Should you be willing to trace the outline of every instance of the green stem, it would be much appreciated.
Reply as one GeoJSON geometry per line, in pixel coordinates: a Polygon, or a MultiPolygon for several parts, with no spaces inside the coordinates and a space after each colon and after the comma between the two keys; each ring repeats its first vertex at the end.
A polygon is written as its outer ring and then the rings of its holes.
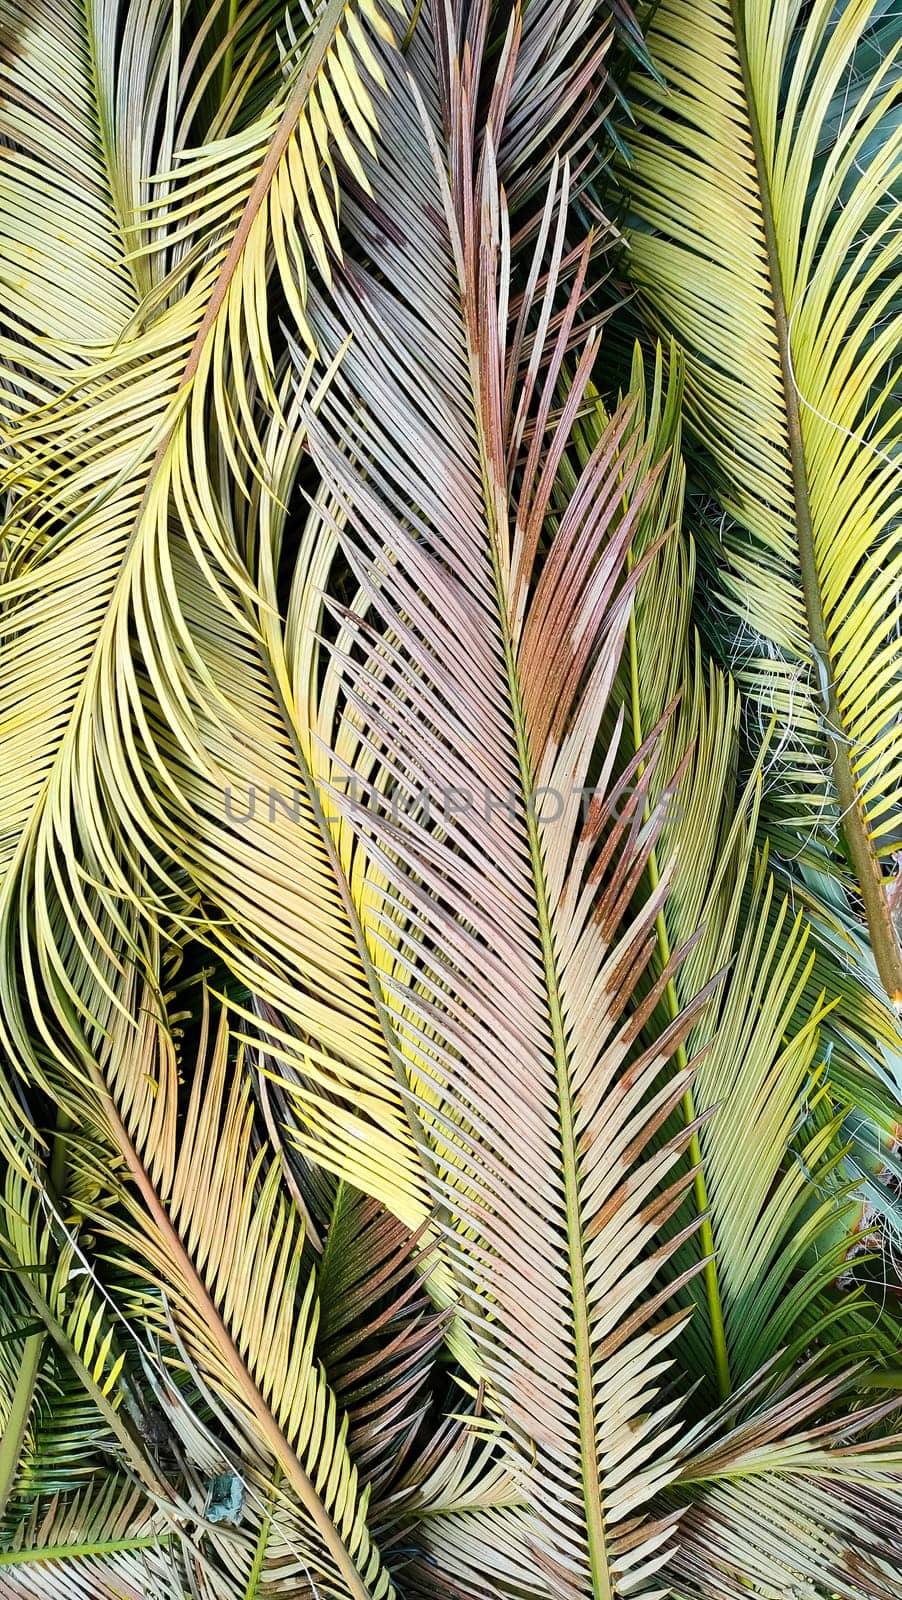
{"type": "Polygon", "coordinates": [[[276,1502],[278,1485],[281,1476],[278,1465],[276,1465],[267,1499],[267,1508],[261,1519],[261,1524],[252,1564],[243,1600],[257,1600],[266,1552],[273,1528],[273,1513],[276,1502]]]}
{"type": "Polygon", "coordinates": [[[423,0],[415,0],[414,6],[410,21],[401,45],[402,54],[406,54],[412,42],[422,9],[423,0]]]}
{"type": "Polygon", "coordinates": [[[12,1397],[12,1402],[0,1443],[0,1519],[6,1510],[14,1485],[31,1410],[45,1338],[43,1331],[31,1335],[26,1339],[12,1397]]]}
{"type": "Polygon", "coordinates": [[[221,98],[224,102],[232,81],[234,60],[234,41],[232,34],[237,20],[238,12],[237,0],[229,0],[226,28],[226,35],[228,42],[223,61],[221,93],[221,98]]]}
{"type": "MultiPolygon", "coordinates": [[[[43,1329],[30,1335],[25,1341],[9,1414],[0,1444],[0,1519],[5,1511],[13,1489],[30,1416],[47,1333],[43,1329]]],[[[65,1187],[67,1166],[65,1133],[71,1121],[62,1110],[57,1110],[57,1130],[52,1140],[48,1178],[51,1197],[58,1204],[65,1187]]]]}
{"type": "MultiPolygon", "coordinates": [[[[699,1233],[702,1252],[705,1259],[704,1277],[718,1390],[722,1401],[733,1392],[713,1230],[709,1214],[709,1202],[698,1131],[692,1134],[689,1146],[690,1160],[695,1169],[694,1194],[700,1224],[699,1233]]],[[[634,746],[637,751],[644,741],[639,687],[636,622],[632,611],[628,626],[628,642],[630,663],[631,709],[634,746]]],[[[667,967],[672,951],[663,907],[655,919],[661,967],[667,967]]],[[[671,1020],[675,1021],[681,1011],[674,980],[669,978],[664,993],[664,1002],[671,1020]]],[[[696,1106],[691,1086],[682,1099],[682,1114],[687,1128],[696,1120],[696,1106]]],[[[648,863],[648,876],[652,894],[658,888],[660,877],[656,853],[652,848],[648,863]]],[[[677,1071],[684,1071],[689,1063],[685,1046],[680,1043],[675,1056],[677,1071]]],[[[643,814],[648,820],[649,808],[646,800],[643,814]]],[[[628,568],[632,568],[632,558],[628,555],[628,568]]]]}
{"type": "Polygon", "coordinates": [[[126,1425],[123,1419],[97,1385],[34,1283],[31,1274],[22,1266],[8,1246],[0,1246],[0,1251],[6,1258],[9,1268],[16,1273],[37,1316],[89,1395],[142,1481],[156,1498],[170,1502],[174,1500],[174,1492],[171,1486],[157,1474],[143,1450],[126,1425]]]}
{"type": "Polygon", "coordinates": [[[27,1564],[41,1564],[51,1561],[60,1561],[109,1555],[155,1548],[166,1541],[167,1535],[150,1535],[115,1540],[53,1545],[9,1551],[0,1551],[0,1567],[27,1564]]]}
{"type": "MultiPolygon", "coordinates": [[[[788,434],[802,590],[813,650],[826,667],[827,722],[839,731],[843,725],[835,688],[835,675],[822,599],[809,492],[806,457],[799,399],[792,375],[789,323],[768,176],[768,168],[753,90],[741,6],[734,1],[732,9],[737,49],[742,73],[757,174],[768,260],[788,434]]],[[[857,880],[877,969],[888,996],[895,1003],[902,1002],[902,953],[895,931],[883,874],[870,841],[870,835],[848,748],[841,733],[831,740],[833,751],[831,762],[840,813],[842,831],[857,880]]]]}

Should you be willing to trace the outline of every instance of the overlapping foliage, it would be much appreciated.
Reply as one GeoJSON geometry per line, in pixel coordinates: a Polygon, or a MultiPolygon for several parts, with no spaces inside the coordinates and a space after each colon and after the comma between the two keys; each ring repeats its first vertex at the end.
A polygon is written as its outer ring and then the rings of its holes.
{"type": "Polygon", "coordinates": [[[592,0],[331,0],[316,8],[104,0],[0,2],[3,455],[6,511],[0,596],[3,857],[0,884],[0,1599],[454,1600],[889,1600],[902,1494],[896,1261],[899,949],[894,914],[899,715],[896,350],[897,23],[881,0],[783,6],[664,0],[648,17],[592,0]],[[642,330],[627,364],[618,327],[642,330]]]}

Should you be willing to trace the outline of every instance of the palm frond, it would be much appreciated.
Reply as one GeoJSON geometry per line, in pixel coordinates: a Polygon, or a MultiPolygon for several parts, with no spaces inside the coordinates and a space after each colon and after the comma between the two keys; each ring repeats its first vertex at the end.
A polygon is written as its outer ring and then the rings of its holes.
{"type": "Polygon", "coordinates": [[[687,1464],[683,1477],[692,1495],[681,1523],[681,1548],[672,1568],[675,1587],[688,1600],[713,1592],[729,1598],[748,1591],[747,1575],[754,1574],[756,1592],[773,1600],[793,1590],[812,1597],[833,1596],[848,1600],[886,1600],[894,1582],[893,1527],[899,1511],[899,1436],[881,1437],[876,1445],[860,1439],[871,1429],[883,1434],[886,1412],[896,1409],[895,1401],[843,1412],[842,1404],[849,1377],[825,1382],[803,1371],[788,1384],[771,1392],[737,1396],[755,1401],[746,1420],[737,1428],[734,1419],[714,1418],[689,1445],[703,1445],[699,1455],[687,1464]]]}
{"type": "Polygon", "coordinates": [[[38,1150],[19,1151],[21,1165],[4,1165],[0,1227],[0,1411],[4,1421],[0,1450],[0,1529],[4,1538],[34,1509],[57,1495],[70,1496],[90,1481],[97,1484],[111,1468],[117,1477],[124,1463],[152,1499],[167,1500],[169,1492],[165,1477],[128,1414],[126,1365],[131,1353],[105,1303],[102,1287],[84,1274],[79,1235],[87,1209],[111,1205],[109,1194],[99,1203],[97,1183],[73,1169],[68,1161],[66,1127],[57,1125],[50,1163],[45,1165],[38,1150]]]}
{"type": "Polygon", "coordinates": [[[311,321],[324,352],[351,333],[351,346],[308,426],[336,513],[334,533],[360,595],[356,611],[335,607],[333,774],[358,781],[357,805],[336,780],[332,803],[366,863],[365,925],[383,950],[382,983],[432,1164],[436,1208],[454,1210],[445,1245],[460,1281],[460,1316],[474,1336],[492,1398],[519,1439],[518,1468],[531,1512],[530,1545],[554,1594],[647,1589],[668,1528],[642,1522],[655,1489],[673,1469],[668,1407],[643,1420],[677,1324],[646,1298],[659,1258],[638,1259],[688,1180],[665,1183],[690,1138],[687,1130],[651,1154],[652,1134],[679,1101],[687,1077],[659,1078],[692,1013],[636,1058],[625,1005],[649,957],[656,902],[620,937],[619,922],[655,832],[637,825],[634,799],[618,821],[595,746],[626,625],[628,602],[620,588],[628,543],[656,481],[637,466],[637,434],[627,407],[614,421],[566,496],[562,471],[597,343],[590,333],[569,387],[561,372],[580,298],[581,265],[553,334],[524,347],[528,317],[549,318],[560,267],[557,175],[538,249],[552,251],[547,296],[527,306],[509,347],[498,310],[507,304],[506,215],[488,135],[472,157],[474,80],[451,64],[450,190],[426,114],[402,84],[391,85],[391,123],[404,121],[404,167],[387,152],[374,183],[408,188],[404,256],[387,240],[379,254],[380,279],[348,258],[329,297],[310,296],[311,321]],[[563,816],[544,823],[536,814],[534,789],[560,797],[563,816]],[[452,814],[435,815],[436,780],[463,798],[452,814]],[[598,777],[598,797],[584,819],[582,787],[598,777]],[[440,275],[456,294],[429,292],[440,275]]]}
{"type": "MultiPolygon", "coordinates": [[[[342,1582],[350,1594],[377,1600],[394,1592],[369,1537],[366,1519],[367,1493],[347,1452],[346,1430],[315,1351],[316,1303],[313,1279],[303,1282],[302,1232],[280,1187],[281,1166],[264,1146],[255,1149],[249,1077],[229,1051],[229,1033],[224,1017],[211,1044],[209,1063],[194,1072],[191,1094],[178,1128],[171,1174],[162,1174],[158,1160],[144,1165],[139,1123],[132,1134],[102,1076],[96,1074],[97,1120],[120,1155],[133,1186],[124,1196],[130,1214],[120,1222],[110,1215],[103,1230],[147,1278],[150,1289],[163,1288],[160,1306],[144,1305],[144,1322],[186,1367],[214,1406],[218,1398],[229,1415],[233,1447],[271,1481],[275,1461],[306,1522],[302,1543],[313,1575],[320,1569],[326,1582],[342,1582]]],[[[158,1034],[165,1020],[152,1014],[153,995],[143,998],[145,1021],[129,1052],[119,1056],[116,1088],[132,1123],[136,1108],[128,1086],[145,1078],[144,1031],[158,1034]]],[[[97,1158],[87,1145],[78,1158],[89,1165],[97,1158]]],[[[199,1042],[202,1062],[207,1052],[206,1033],[199,1042]]]]}
{"type": "Polygon", "coordinates": [[[712,567],[733,621],[740,682],[778,721],[779,750],[772,758],[779,813],[800,841],[817,835],[826,859],[861,899],[880,980],[891,1000],[902,993],[902,962],[887,892],[900,796],[899,662],[896,645],[900,552],[896,512],[898,411],[894,388],[900,327],[898,297],[900,128],[894,110],[899,39],[864,73],[859,54],[881,9],[869,4],[794,6],[728,5],[720,0],[667,0],[654,9],[648,44],[663,81],[643,85],[627,178],[635,220],[629,247],[630,271],[653,318],[679,338],[686,351],[688,409],[696,434],[716,469],[715,492],[728,515],[712,567]]]}
{"type": "Polygon", "coordinates": [[[618,0],[495,6],[487,0],[324,0],[311,13],[270,1],[26,1],[17,38],[0,53],[1,444],[7,512],[0,572],[0,705],[11,757],[0,806],[0,1589],[22,1600],[550,1600],[889,1600],[900,1502],[898,1302],[886,1273],[902,1208],[894,1087],[901,1080],[889,871],[898,783],[894,368],[899,55],[886,0],[729,7],[717,0],[663,0],[647,21],[655,75],[634,74],[638,122],[629,153],[610,123],[623,47],[645,61],[633,14],[618,0]],[[612,240],[601,178],[616,149],[633,162],[631,262],[644,311],[687,345],[637,355],[620,398],[606,351],[612,240]],[[705,652],[730,610],[753,639],[735,682],[705,652]],[[712,493],[723,507],[723,557],[710,541],[712,493]],[[787,734],[766,728],[767,702],[791,713],[787,734]],[[696,443],[683,457],[683,399],[696,443]]]}
{"type": "Polygon", "coordinates": [[[338,1402],[349,1418],[349,1447],[375,1497],[384,1501],[404,1475],[431,1406],[430,1370],[442,1339],[442,1317],[436,1313],[426,1295],[422,1277],[423,1259],[419,1257],[420,1272],[413,1269],[417,1240],[380,1205],[343,1185],[338,1189],[316,1280],[322,1309],[318,1329],[318,1349],[338,1402]]]}
{"type": "Polygon", "coordinates": [[[0,1553],[0,1583],[8,1600],[56,1600],[64,1595],[74,1600],[157,1600],[166,1591],[151,1578],[154,1562],[147,1556],[163,1549],[160,1531],[154,1529],[144,1497],[127,1482],[111,1480],[97,1492],[86,1490],[73,1500],[55,1499],[38,1513],[38,1506],[0,1553]]]}
{"type": "Polygon", "coordinates": [[[12,721],[3,897],[5,1037],[16,1065],[40,1076],[43,1057],[91,1056],[91,1040],[116,1010],[125,953],[134,945],[144,881],[131,844],[97,826],[120,770],[127,770],[137,731],[119,696],[135,679],[133,645],[157,616],[172,573],[168,542],[171,498],[191,539],[221,544],[222,509],[204,462],[208,417],[219,431],[227,472],[243,483],[253,454],[252,391],[276,406],[267,324],[272,273],[302,333],[307,249],[328,273],[323,240],[335,247],[337,194],[327,195],[319,170],[332,171],[334,149],[354,161],[353,140],[371,142],[372,100],[361,73],[380,73],[360,17],[373,35],[389,29],[372,5],[348,8],[334,0],[272,71],[268,103],[243,123],[236,89],[254,106],[259,92],[254,58],[241,70],[238,45],[257,55],[256,35],[244,14],[222,43],[233,64],[222,104],[201,131],[207,142],[190,153],[181,148],[206,101],[195,78],[208,76],[202,56],[186,47],[166,6],[149,32],[154,49],[141,47],[141,22],[126,5],[107,16],[99,46],[83,8],[29,10],[22,45],[8,69],[13,84],[5,180],[13,217],[8,271],[25,249],[46,263],[55,256],[55,207],[65,180],[57,125],[33,114],[45,68],[40,46],[45,34],[78,39],[73,115],[90,174],[75,235],[88,251],[95,236],[115,286],[106,311],[116,325],[84,329],[79,284],[87,269],[76,250],[47,302],[42,271],[28,278],[22,306],[15,304],[5,351],[4,406],[16,418],[7,454],[12,510],[7,526],[1,628],[15,646],[15,667],[2,692],[12,721]],[[161,171],[155,198],[128,191],[139,167],[133,146],[135,115],[158,134],[152,153],[161,171]],[[33,156],[20,162],[16,113],[24,104],[33,156]],[[123,76],[130,90],[117,115],[117,93],[123,76]],[[37,181],[42,203],[29,209],[30,185],[37,181]],[[135,253],[145,267],[130,281],[135,253]],[[20,376],[32,351],[34,376],[20,376]],[[46,180],[31,175],[38,157],[46,180]],[[154,286],[140,295],[148,269],[154,286]],[[48,656],[59,666],[48,681],[48,656]]]}
{"type": "MultiPolygon", "coordinates": [[[[709,1245],[718,1262],[708,1273],[709,1295],[681,1346],[703,1382],[716,1367],[724,1395],[789,1346],[793,1333],[804,1346],[829,1303],[822,1295],[839,1275],[860,1209],[853,1189],[862,1167],[849,1162],[849,1089],[867,1092],[866,1072],[843,1066],[842,1028],[858,1024],[866,1037],[870,1021],[853,978],[838,983],[839,970],[816,951],[804,910],[794,908],[755,842],[762,786],[761,763],[740,783],[740,702],[734,686],[712,663],[704,664],[691,620],[695,562],[692,541],[679,534],[684,476],[679,464],[678,372],[664,391],[660,350],[654,386],[642,403],[671,452],[669,507],[675,530],[647,566],[638,587],[622,673],[634,749],[640,749],[644,730],[673,705],[649,795],[671,798],[650,863],[650,884],[666,876],[671,890],[659,918],[660,954],[696,938],[665,999],[671,1017],[720,971],[724,978],[688,1042],[699,1057],[695,1092],[702,1106],[719,1108],[698,1132],[699,1206],[711,1215],[709,1245]]],[[[870,1100],[888,1132],[892,1125],[892,1099],[874,1083],[870,1100]]],[[[894,1335],[890,1326],[869,1351],[877,1363],[886,1360],[894,1335]]],[[[604,424],[604,412],[583,424],[587,449],[604,424]]],[[[633,379],[637,396],[646,396],[638,352],[633,379]]],[[[634,545],[637,556],[647,547],[650,531],[642,529],[634,545]]],[[[842,1315],[858,1317],[853,1299],[846,1299],[842,1315]]],[[[869,1339],[859,1327],[860,1355],[865,1356],[869,1339]]]]}

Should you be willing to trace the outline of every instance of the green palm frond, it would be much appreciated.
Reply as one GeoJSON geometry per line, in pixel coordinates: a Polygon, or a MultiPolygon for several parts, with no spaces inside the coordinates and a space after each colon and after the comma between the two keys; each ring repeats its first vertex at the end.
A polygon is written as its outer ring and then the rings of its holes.
{"type": "MultiPolygon", "coordinates": [[[[697,1201],[708,1213],[706,1295],[690,1288],[696,1311],[679,1344],[681,1368],[692,1373],[707,1404],[717,1384],[723,1404],[687,1437],[680,1482],[692,1491],[672,1502],[684,1508],[675,1555],[665,1572],[682,1600],[705,1594],[778,1593],[877,1595],[892,1560],[888,1530],[897,1512],[898,1440],[886,1436],[885,1418],[898,1411],[895,1399],[864,1407],[860,1396],[892,1388],[898,1325],[879,1284],[872,1300],[850,1281],[846,1263],[861,1208],[847,1140],[847,1108],[832,1085],[824,1042],[835,1005],[812,982],[816,960],[803,913],[793,913],[754,842],[762,781],[757,767],[743,787],[739,783],[740,706],[734,687],[713,665],[704,666],[690,620],[694,566],[692,545],[674,532],[641,576],[622,669],[634,743],[641,751],[643,728],[671,708],[650,793],[671,799],[649,865],[651,883],[666,879],[671,887],[659,917],[658,967],[667,949],[693,942],[664,999],[671,1016],[719,971],[723,978],[686,1044],[698,1056],[694,1104],[711,1112],[697,1130],[697,1201]],[[859,1569],[845,1563],[848,1539],[860,1553],[859,1569]],[[838,1492],[837,1516],[829,1515],[834,1482],[851,1486],[838,1492]]],[[[665,394],[659,350],[655,383],[644,402],[650,419],[661,419],[655,447],[679,448],[678,371],[665,394]]],[[[679,528],[683,473],[673,452],[668,458],[670,512],[679,528]]],[[[601,407],[584,425],[586,448],[606,422],[601,407]]],[[[645,393],[640,361],[633,372],[637,396],[645,393]]],[[[643,529],[636,540],[637,553],[646,548],[653,530],[643,529]]],[[[673,1257],[673,1270],[686,1266],[685,1246],[673,1257]]]]}
{"type": "Polygon", "coordinates": [[[891,1000],[902,993],[902,961],[887,894],[900,792],[899,660],[896,644],[900,553],[896,510],[899,415],[894,386],[900,327],[898,306],[900,126],[896,113],[898,36],[885,51],[868,49],[869,29],[886,8],[821,0],[813,6],[731,5],[721,0],[663,0],[650,22],[649,47],[663,83],[642,86],[627,181],[635,220],[629,247],[630,272],[651,315],[685,345],[688,416],[716,471],[715,491],[728,517],[711,564],[733,627],[740,683],[779,723],[770,759],[779,815],[796,836],[790,851],[814,838],[862,901],[880,980],[891,1000]]]}
{"type": "MultiPolygon", "coordinates": [[[[118,1411],[122,1354],[110,1360],[111,1329],[105,1306],[76,1275],[81,1269],[72,1261],[68,1312],[61,1304],[67,1266],[59,1261],[52,1275],[56,1289],[44,1288],[48,1274],[32,1259],[18,1262],[6,1246],[3,1253],[4,1287],[0,1310],[3,1359],[0,1383],[0,1562],[2,1591],[17,1596],[68,1593],[79,1596],[140,1594],[159,1553],[166,1550],[166,1566],[172,1564],[182,1536],[157,1509],[157,1497],[165,1497],[165,1481],[155,1472],[152,1456],[144,1457],[139,1435],[125,1429],[118,1411]],[[37,1313],[39,1306],[17,1290],[25,1280],[45,1290],[44,1322],[37,1313]],[[67,1347],[81,1356],[67,1360],[67,1347]]],[[[35,1239],[47,1229],[32,1229],[35,1239]]]]}
{"type": "MultiPolygon", "coordinates": [[[[804,1329],[806,1289],[789,1290],[798,1263],[815,1256],[825,1284],[837,1275],[850,1222],[857,1212],[845,1163],[847,1089],[866,1087],[866,1076],[846,1076],[841,1069],[837,1016],[849,1027],[861,998],[853,981],[840,990],[836,972],[815,949],[806,917],[783,896],[755,839],[762,787],[760,765],[740,784],[740,702],[733,683],[703,658],[690,618],[695,576],[693,542],[674,533],[653,559],[639,584],[623,668],[634,746],[640,747],[644,728],[672,709],[663,738],[664,753],[650,791],[673,795],[652,860],[652,881],[665,876],[671,886],[662,920],[662,950],[695,939],[667,999],[673,1014],[719,971],[724,979],[688,1042],[700,1053],[696,1090],[705,1104],[722,1108],[699,1130],[699,1146],[725,1307],[729,1307],[731,1273],[741,1294],[726,1315],[734,1381],[743,1382],[782,1348],[789,1328],[804,1329]],[[778,1312],[777,1327],[767,1334],[769,1312],[778,1312]]],[[[680,443],[679,412],[669,401],[680,380],[672,377],[662,415],[662,364],[659,350],[655,386],[646,401],[650,417],[663,416],[659,442],[671,448],[672,522],[680,527],[683,472],[675,464],[680,443]]],[[[874,1102],[886,1118],[893,1102],[873,1087],[874,1102]]],[[[633,376],[638,394],[645,394],[638,356],[633,376]]],[[[687,1349],[700,1331],[697,1319],[686,1337],[687,1349]]],[[[649,540],[643,531],[635,544],[640,553],[649,540]]],[[[865,1010],[858,1023],[866,1033],[870,1014],[865,1010]]]]}
{"type": "Polygon", "coordinates": [[[70,1495],[107,1467],[117,1444],[94,1404],[32,1313],[28,1321],[29,1305],[21,1300],[15,1306],[3,1305],[4,1358],[11,1354],[17,1365],[3,1374],[4,1416],[0,1462],[2,1469],[3,1534],[34,1514],[34,1507],[55,1495],[70,1495]],[[15,1337],[22,1328],[31,1329],[23,1340],[15,1337]]]}
{"type": "Polygon", "coordinates": [[[70,1165],[67,1152],[68,1132],[58,1125],[50,1165],[45,1168],[37,1152],[18,1151],[24,1166],[4,1166],[0,1218],[0,1414],[4,1419],[0,1450],[0,1527],[5,1535],[37,1505],[58,1494],[67,1496],[106,1471],[114,1460],[124,1463],[150,1496],[166,1499],[167,1483],[122,1403],[128,1393],[126,1366],[131,1354],[109,1310],[102,1287],[84,1272],[80,1238],[87,1211],[112,1205],[112,1197],[70,1165]]]}

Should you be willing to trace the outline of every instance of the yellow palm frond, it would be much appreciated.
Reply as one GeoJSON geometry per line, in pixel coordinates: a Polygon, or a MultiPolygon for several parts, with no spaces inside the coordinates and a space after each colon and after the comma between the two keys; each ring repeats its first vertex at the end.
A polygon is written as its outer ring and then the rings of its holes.
{"type": "Polygon", "coordinates": [[[897,637],[902,553],[898,530],[899,410],[895,387],[902,314],[898,299],[902,130],[894,113],[898,43],[858,81],[856,59],[876,10],[873,0],[841,5],[819,0],[802,15],[798,6],[702,0],[665,0],[654,12],[648,42],[663,83],[643,86],[628,183],[634,216],[629,248],[631,271],[648,311],[685,346],[689,413],[698,438],[716,465],[716,490],[728,514],[719,581],[732,624],[741,682],[779,723],[774,770],[782,776],[781,806],[804,843],[817,829],[833,851],[839,826],[866,915],[879,976],[890,999],[902,996],[902,959],[887,897],[886,859],[893,853],[902,792],[902,685],[897,637]]]}
{"type": "MultiPolygon", "coordinates": [[[[227,472],[243,483],[252,461],[251,394],[276,404],[266,329],[272,271],[303,334],[307,250],[327,269],[322,240],[335,244],[336,191],[322,184],[337,149],[353,161],[353,141],[371,142],[372,98],[363,76],[381,77],[371,40],[391,32],[371,3],[327,5],[281,68],[277,58],[268,102],[243,126],[232,102],[204,130],[190,69],[167,100],[156,145],[143,160],[185,167],[161,178],[149,213],[130,144],[136,114],[152,129],[161,80],[177,83],[183,42],[168,7],[161,8],[151,52],[134,43],[142,24],[132,8],[119,7],[119,58],[111,47],[112,14],[99,44],[83,6],[45,7],[33,0],[9,63],[5,165],[0,164],[0,197],[10,220],[4,272],[16,285],[3,352],[2,405],[13,422],[6,453],[9,499],[0,619],[6,665],[0,693],[9,757],[3,792],[3,876],[0,918],[8,953],[4,1034],[15,1061],[37,1071],[41,1055],[58,1056],[113,1014],[124,954],[134,941],[140,874],[98,823],[134,748],[136,732],[121,693],[136,695],[133,639],[153,630],[171,581],[170,510],[175,507],[187,540],[222,547],[223,505],[206,463],[208,424],[217,428],[227,472]],[[48,34],[53,52],[77,39],[69,81],[73,139],[38,113],[48,34]],[[60,215],[72,214],[73,248],[55,277],[60,215]],[[179,143],[198,125],[208,143],[186,156],[179,143]],[[130,71],[130,99],[119,104],[116,73],[130,71]],[[67,153],[83,168],[85,184],[72,189],[67,153]],[[93,271],[95,255],[109,277],[109,291],[93,271]],[[153,288],[141,296],[150,260],[153,288]]],[[[252,110],[258,89],[254,53],[260,45],[240,16],[223,48],[250,52],[248,71],[235,70],[252,110]]]]}

